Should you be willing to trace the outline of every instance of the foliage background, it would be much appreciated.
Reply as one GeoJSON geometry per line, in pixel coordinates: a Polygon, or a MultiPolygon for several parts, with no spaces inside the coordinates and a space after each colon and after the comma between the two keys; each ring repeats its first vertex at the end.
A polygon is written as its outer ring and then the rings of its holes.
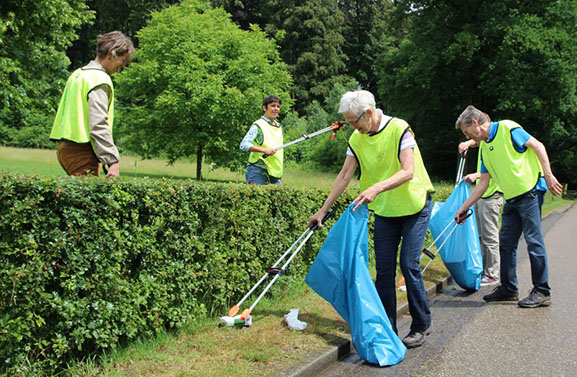
{"type": "MultiPolygon", "coordinates": [[[[274,41],[270,40],[256,27],[249,31],[241,30],[229,20],[229,15],[221,9],[212,9],[208,4],[193,0],[185,0],[180,4],[154,14],[149,24],[138,33],[140,48],[134,64],[122,73],[118,79],[119,95],[125,108],[121,131],[129,148],[147,157],[165,155],[171,163],[181,158],[195,157],[199,167],[205,157],[210,162],[233,169],[241,167],[244,154],[237,148],[245,132],[247,119],[257,120],[262,114],[261,103],[266,95],[273,93],[284,99],[283,106],[290,108],[292,101],[287,93],[292,81],[284,63],[280,60],[274,41]]],[[[197,170],[197,178],[201,179],[201,171],[197,170]]]]}
{"type": "MultiPolygon", "coordinates": [[[[165,105],[175,107],[171,115],[157,102],[146,115],[134,116],[143,109],[142,102],[152,103],[159,97],[152,69],[168,71],[166,67],[153,65],[166,61],[169,52],[147,47],[145,35],[168,48],[190,25],[160,14],[151,22],[152,13],[165,9],[173,15],[179,12],[174,7],[182,3],[178,0],[91,0],[23,1],[5,0],[0,6],[0,144],[17,146],[54,147],[47,139],[53,116],[66,76],[93,56],[96,34],[118,28],[133,38],[138,49],[136,63],[124,71],[134,84],[137,74],[145,74],[138,96],[119,79],[118,129],[127,132],[118,141],[121,151],[171,160],[196,154],[200,146],[208,150],[205,156],[219,166],[241,167],[247,157],[235,147],[260,111],[257,91],[278,89],[285,103],[281,120],[289,137],[323,128],[341,117],[335,111],[341,92],[363,86],[375,93],[378,105],[387,113],[407,119],[415,131],[430,175],[447,180],[454,174],[456,144],[462,139],[452,124],[465,106],[472,103],[496,120],[508,118],[517,121],[547,146],[554,172],[563,183],[577,184],[576,82],[577,78],[577,0],[534,2],[503,0],[496,2],[473,0],[450,2],[435,0],[345,0],[288,2],[277,0],[234,0],[186,1],[188,10],[204,9],[206,26],[223,17],[222,9],[231,15],[225,30],[233,37],[241,30],[258,35],[261,42],[252,45],[243,38],[231,38],[228,45],[222,43],[222,32],[206,33],[199,39],[219,41],[221,58],[226,45],[232,50],[247,46],[256,56],[266,50],[273,66],[283,64],[293,80],[288,88],[247,69],[241,73],[248,86],[231,79],[224,84],[229,94],[236,91],[234,105],[216,104],[213,113],[218,109],[233,127],[214,144],[200,129],[196,108],[189,96],[219,101],[221,92],[215,90],[214,76],[202,76],[214,68],[212,61],[170,65],[173,75],[195,82],[194,89],[175,84],[165,105]],[[176,123],[175,133],[141,132],[141,125],[148,125],[149,131],[153,121],[176,123]],[[172,32],[161,42],[161,30],[151,30],[163,28],[172,32]],[[159,139],[168,135],[172,137],[162,149],[159,139]]],[[[288,161],[317,168],[335,170],[342,160],[342,144],[318,140],[287,150],[288,161]]]]}
{"type": "MultiPolygon", "coordinates": [[[[54,373],[72,357],[82,357],[95,351],[114,347],[141,336],[149,336],[168,328],[178,328],[200,316],[224,311],[237,301],[298,237],[305,230],[310,214],[320,207],[327,193],[316,189],[292,189],[284,187],[258,187],[241,184],[221,184],[168,180],[120,180],[45,178],[0,174],[0,259],[3,267],[0,272],[0,368],[10,375],[19,370],[25,375],[54,373]]],[[[326,236],[327,227],[313,236],[290,266],[288,276],[303,277],[326,236]]],[[[355,197],[355,193],[345,193],[333,208],[337,217],[355,197]]]]}

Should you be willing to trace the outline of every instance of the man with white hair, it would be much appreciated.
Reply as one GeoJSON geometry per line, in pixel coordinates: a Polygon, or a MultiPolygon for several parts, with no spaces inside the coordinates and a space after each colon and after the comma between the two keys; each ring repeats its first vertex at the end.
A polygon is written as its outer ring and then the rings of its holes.
{"type": "Polygon", "coordinates": [[[376,106],[373,94],[364,90],[345,92],[340,101],[339,112],[343,114],[346,121],[355,131],[350,138],[346,159],[328,197],[319,211],[310,218],[309,225],[317,223],[321,226],[324,215],[345,189],[359,166],[361,171],[360,181],[361,193],[354,201],[357,207],[366,203],[375,214],[374,241],[377,275],[376,288],[393,329],[397,334],[396,313],[397,309],[395,280],[398,249],[401,238],[400,265],[406,283],[408,303],[412,321],[409,334],[402,341],[410,349],[423,344],[431,324],[431,317],[419,261],[431,214],[431,194],[434,190],[424,165],[413,132],[406,121],[386,115],[376,106]]]}

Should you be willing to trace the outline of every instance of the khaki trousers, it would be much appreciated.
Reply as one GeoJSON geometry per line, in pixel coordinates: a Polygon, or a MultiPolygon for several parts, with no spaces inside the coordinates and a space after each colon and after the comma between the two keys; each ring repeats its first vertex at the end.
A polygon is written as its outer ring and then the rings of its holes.
{"type": "Polygon", "coordinates": [[[99,162],[94,152],[90,143],[85,144],[81,144],[63,140],[58,142],[57,151],[57,157],[60,164],[68,175],[80,176],[89,175],[99,176],[99,162]]]}
{"type": "Polygon", "coordinates": [[[500,266],[499,237],[499,218],[501,209],[503,205],[503,195],[499,192],[497,192],[489,198],[483,199],[479,199],[475,205],[477,222],[485,276],[499,280],[500,266]]]}

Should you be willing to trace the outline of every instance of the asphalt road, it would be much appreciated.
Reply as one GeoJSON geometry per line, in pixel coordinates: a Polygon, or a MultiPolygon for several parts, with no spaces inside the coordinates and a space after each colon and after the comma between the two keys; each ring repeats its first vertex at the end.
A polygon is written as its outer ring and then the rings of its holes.
{"type": "MultiPolygon", "coordinates": [[[[533,309],[519,308],[516,303],[485,303],[481,297],[491,291],[493,287],[484,287],[471,295],[455,285],[450,285],[431,301],[432,321],[432,331],[423,347],[408,350],[404,360],[396,366],[382,368],[365,363],[354,353],[337,362],[321,373],[321,377],[338,376],[429,376],[433,377],[444,376],[577,376],[577,204],[560,212],[554,212],[542,220],[549,260],[549,283],[552,288],[552,306],[533,309]]],[[[530,265],[525,242],[521,240],[518,250],[518,263],[517,272],[520,284],[520,298],[524,298],[531,290],[530,265]]],[[[409,318],[403,318],[400,322],[400,333],[403,337],[408,332],[409,318]]]]}

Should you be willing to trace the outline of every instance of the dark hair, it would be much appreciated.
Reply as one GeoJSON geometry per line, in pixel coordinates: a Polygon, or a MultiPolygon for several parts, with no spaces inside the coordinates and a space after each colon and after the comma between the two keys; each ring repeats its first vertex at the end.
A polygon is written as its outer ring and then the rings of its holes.
{"type": "Polygon", "coordinates": [[[261,105],[266,107],[264,108],[268,108],[268,104],[275,102],[278,102],[280,106],[282,103],[280,98],[274,95],[267,95],[263,100],[261,105]]]}
{"type": "Polygon", "coordinates": [[[130,60],[134,54],[135,51],[132,43],[130,39],[120,31],[114,31],[101,35],[97,36],[97,57],[104,59],[110,52],[113,57],[122,56],[128,53],[128,60],[130,60]]]}

